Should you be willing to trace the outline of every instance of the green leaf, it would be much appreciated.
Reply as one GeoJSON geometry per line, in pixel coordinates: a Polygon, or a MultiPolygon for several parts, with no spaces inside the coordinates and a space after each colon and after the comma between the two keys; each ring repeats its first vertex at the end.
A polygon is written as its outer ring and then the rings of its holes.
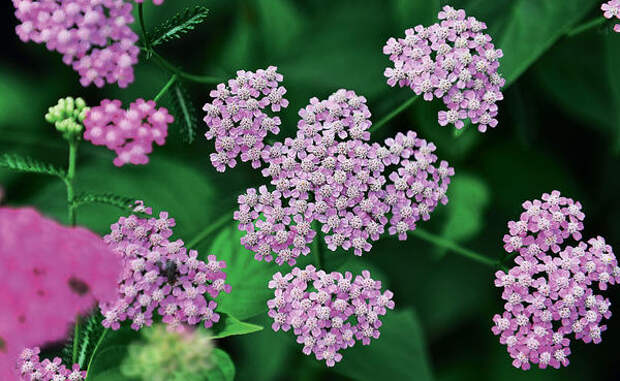
{"type": "Polygon", "coordinates": [[[86,193],[81,193],[75,197],[74,203],[76,207],[87,204],[98,203],[114,206],[126,211],[133,211],[135,204],[135,198],[125,197],[127,196],[121,196],[109,193],[100,194],[86,193]]]}
{"type": "MultiPolygon", "coordinates": [[[[457,242],[462,242],[476,235],[482,229],[484,213],[489,203],[489,192],[486,184],[477,177],[470,175],[461,175],[457,174],[454,178],[448,190],[448,194],[449,202],[446,207],[448,215],[446,223],[444,224],[442,236],[447,239],[457,242]]],[[[439,254],[446,254],[446,249],[440,249],[439,254]]]]}
{"type": "Polygon", "coordinates": [[[209,369],[206,373],[206,381],[233,381],[236,373],[234,364],[231,359],[229,355],[224,351],[216,347],[211,355],[213,360],[214,364],[213,368],[209,369]]]}
{"type": "Polygon", "coordinates": [[[411,28],[420,24],[425,25],[432,24],[436,18],[440,8],[440,0],[435,0],[413,1],[411,0],[393,0],[394,14],[397,20],[399,21],[401,29],[411,28]]]}
{"type": "MultiPolygon", "coordinates": [[[[108,371],[119,367],[127,352],[127,347],[120,345],[113,345],[100,350],[95,355],[87,374],[86,381],[91,381],[96,380],[100,381],[107,380],[113,380],[109,376],[105,375],[108,371]]],[[[126,378],[121,377],[120,380],[124,380],[126,378]]]]}
{"type": "Polygon", "coordinates": [[[194,141],[198,127],[197,111],[187,91],[178,80],[177,81],[170,90],[170,96],[172,100],[172,105],[176,118],[176,125],[180,128],[184,141],[191,144],[194,141]]]}
{"type": "Polygon", "coordinates": [[[216,255],[218,259],[226,261],[227,267],[223,270],[227,273],[226,283],[230,284],[232,289],[230,294],[221,293],[217,299],[219,311],[225,312],[240,319],[245,319],[267,311],[266,301],[273,296],[273,291],[268,288],[268,283],[272,278],[273,274],[279,271],[289,271],[288,267],[281,270],[274,262],[268,263],[254,259],[254,254],[246,249],[241,245],[240,240],[244,233],[239,231],[236,224],[224,229],[218,234],[207,253],[216,255]]]}
{"type": "Polygon", "coordinates": [[[202,6],[196,6],[191,8],[187,8],[180,12],[170,19],[156,27],[155,30],[148,35],[148,39],[153,47],[174,39],[179,39],[195,29],[200,24],[206,20],[209,10],[202,6]]]}
{"type": "MultiPolygon", "coordinates": [[[[606,71],[608,78],[608,82],[611,88],[611,98],[614,112],[614,117],[612,122],[613,136],[614,141],[613,148],[616,154],[620,152],[620,74],[618,69],[620,66],[620,41],[617,34],[613,33],[607,37],[605,43],[606,67],[606,71]]],[[[581,94],[585,97],[585,94],[581,94]]]]}
{"type": "Polygon", "coordinates": [[[4,154],[0,156],[0,168],[5,168],[17,171],[24,172],[56,176],[64,180],[65,174],[65,170],[57,168],[50,164],[38,161],[29,157],[25,157],[15,154],[4,154]]]}
{"type": "Polygon", "coordinates": [[[134,380],[123,375],[118,367],[114,367],[99,373],[91,378],[87,377],[87,381],[130,381],[134,380]]]}
{"type": "Polygon", "coordinates": [[[265,45],[265,49],[271,54],[282,53],[294,42],[301,31],[304,21],[291,0],[271,0],[267,1],[261,0],[257,0],[253,3],[256,5],[256,9],[259,21],[259,28],[261,29],[263,41],[268,41],[269,43],[265,45]]]}
{"type": "Polygon", "coordinates": [[[220,321],[212,327],[212,339],[219,339],[231,336],[244,335],[260,331],[264,328],[261,326],[241,321],[231,315],[224,313],[220,313],[220,321]]]}
{"type": "Polygon", "coordinates": [[[428,358],[426,345],[422,329],[413,310],[389,311],[382,320],[383,324],[380,329],[381,334],[379,340],[373,340],[369,346],[357,345],[344,351],[342,360],[333,368],[336,372],[359,381],[398,380],[432,381],[433,378],[428,358]]]}

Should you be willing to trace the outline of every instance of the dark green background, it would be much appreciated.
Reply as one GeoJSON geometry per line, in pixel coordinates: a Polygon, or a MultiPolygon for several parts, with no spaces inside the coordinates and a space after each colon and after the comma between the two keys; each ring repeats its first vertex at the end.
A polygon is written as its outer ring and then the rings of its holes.
{"type": "MultiPolygon", "coordinates": [[[[499,126],[483,135],[469,129],[458,139],[435,122],[439,104],[420,101],[375,134],[373,140],[383,139],[399,131],[414,130],[437,145],[439,158],[448,160],[456,171],[448,206],[438,208],[431,220],[418,225],[492,258],[503,257],[502,240],[507,221],[518,217],[521,202],[555,189],[582,202],[586,214],[585,237],[603,235],[610,244],[620,248],[620,180],[618,176],[620,145],[620,34],[610,33],[608,27],[594,29],[572,38],[562,36],[572,27],[599,15],[600,0],[474,0],[446,2],[486,22],[497,46],[505,51],[500,70],[510,82],[500,106],[499,126]]],[[[267,328],[261,333],[220,341],[236,363],[238,380],[325,380],[348,379],[344,374],[363,380],[392,379],[441,380],[620,380],[617,348],[620,341],[620,286],[606,293],[612,300],[613,315],[600,345],[572,343],[571,365],[567,369],[524,372],[513,368],[503,345],[490,332],[492,314],[503,310],[498,290],[492,286],[494,270],[412,237],[404,243],[388,238],[379,242],[362,258],[327,253],[328,269],[345,265],[357,270],[367,267],[394,292],[398,310],[420,319],[407,322],[421,327],[421,335],[413,335],[409,329],[392,333],[401,343],[381,342],[344,352],[343,364],[332,373],[321,364],[301,354],[292,334],[276,333],[267,328]],[[377,360],[368,372],[354,362],[358,353],[377,360]],[[411,345],[428,351],[410,352],[411,345]]],[[[401,37],[406,27],[432,23],[441,2],[437,0],[315,1],[270,0],[236,1],[168,0],[161,8],[146,4],[147,30],[189,4],[203,4],[212,10],[206,22],[185,39],[166,44],[159,52],[188,71],[229,78],[238,69],[253,70],[276,64],[284,75],[290,107],[282,114],[284,136],[294,135],[298,111],[312,96],[323,97],[342,87],[366,96],[375,121],[412,95],[408,89],[388,88],[382,73],[389,62],[380,50],[389,36],[401,37]]],[[[78,190],[109,191],[144,199],[158,209],[169,210],[179,223],[175,234],[186,241],[235,206],[235,196],[247,187],[263,182],[258,173],[245,164],[223,174],[216,173],[208,160],[214,144],[203,139],[204,127],[200,122],[197,140],[191,145],[185,144],[175,124],[165,147],[155,147],[149,166],[116,168],[112,165],[113,153],[102,147],[81,144],[77,178],[78,190]]],[[[107,97],[130,102],[139,97],[152,98],[170,76],[142,56],[133,85],[124,90],[111,85],[101,89],[80,87],[76,73],[61,63],[60,56],[32,43],[24,44],[15,36],[11,2],[4,0],[3,23],[6,27],[0,71],[0,152],[15,152],[64,166],[67,152],[64,142],[42,118],[48,107],[64,96],[82,96],[92,105],[107,97]]],[[[43,213],[64,219],[64,187],[56,180],[0,171],[0,183],[5,186],[9,205],[36,205],[43,213]]],[[[77,221],[102,234],[121,212],[98,206],[80,209],[77,221]]],[[[208,100],[209,86],[186,83],[198,109],[208,100]]],[[[210,249],[213,237],[197,247],[204,253],[210,249]]],[[[251,321],[269,324],[260,315],[251,321]]]]}

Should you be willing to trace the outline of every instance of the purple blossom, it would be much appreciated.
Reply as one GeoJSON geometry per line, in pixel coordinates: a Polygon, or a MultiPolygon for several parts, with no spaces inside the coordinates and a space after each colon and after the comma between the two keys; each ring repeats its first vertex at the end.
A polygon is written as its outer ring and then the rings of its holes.
{"type": "MultiPolygon", "coordinates": [[[[151,326],[155,312],[162,316],[162,321],[172,328],[182,329],[181,324],[194,325],[203,322],[207,329],[220,320],[215,310],[217,303],[213,300],[223,291],[228,293],[231,289],[230,285],[225,284],[226,274],[221,270],[226,267],[225,261],[218,261],[214,255],[209,255],[206,263],[198,258],[198,251],[185,249],[183,240],[170,241],[175,221],[165,212],[161,212],[158,218],[142,218],[135,215],[120,218],[118,222],[111,226],[112,232],[103,238],[123,262],[123,271],[119,280],[118,294],[116,300],[100,304],[101,311],[105,318],[102,324],[115,330],[120,328],[120,323],[128,319],[132,320],[131,328],[138,330],[144,326],[151,326]]],[[[140,201],[135,211],[150,214],[150,208],[145,208],[140,201]]]]}
{"type": "Polygon", "coordinates": [[[96,145],[103,145],[116,152],[117,156],[113,161],[114,165],[119,167],[129,163],[136,165],[149,163],[148,155],[152,152],[153,143],[160,145],[165,144],[169,124],[174,121],[173,116],[169,114],[166,108],[162,107],[158,108],[154,101],[137,100],[131,104],[128,110],[122,110],[120,100],[106,100],[102,101],[100,105],[92,108],[87,114],[84,123],[85,128],[84,139],[96,145]]]}
{"type": "Polygon", "coordinates": [[[56,357],[51,362],[48,358],[41,361],[39,357],[40,349],[36,347],[34,348],[27,348],[23,350],[17,361],[17,366],[20,376],[19,380],[24,381],[56,381],[60,380],[75,381],[83,381],[86,377],[86,371],[81,371],[79,364],[73,364],[72,368],[68,369],[62,362],[60,358],[56,357]]]}
{"type": "Polygon", "coordinates": [[[279,87],[279,82],[283,81],[283,76],[277,72],[277,67],[271,66],[264,70],[260,69],[254,72],[239,70],[235,79],[229,80],[227,85],[223,83],[219,84],[216,89],[211,91],[212,102],[204,105],[203,109],[206,113],[204,120],[209,129],[204,136],[209,140],[215,139],[216,152],[210,155],[212,164],[219,172],[224,172],[227,167],[233,168],[236,164],[239,156],[243,162],[251,162],[253,168],[258,168],[261,164],[261,157],[264,146],[264,140],[268,133],[278,134],[281,122],[278,117],[269,117],[264,110],[269,106],[273,112],[278,112],[290,103],[283,97],[286,92],[285,87],[279,87]]]}
{"type": "MultiPolygon", "coordinates": [[[[605,18],[607,19],[611,19],[615,17],[616,19],[620,19],[620,0],[611,0],[601,5],[601,9],[605,18]]],[[[620,24],[614,24],[614,31],[620,33],[620,24]]]]}
{"type": "Polygon", "coordinates": [[[386,69],[384,73],[390,86],[410,87],[417,95],[421,95],[427,102],[440,97],[448,109],[438,112],[438,123],[443,126],[451,124],[460,129],[464,127],[464,120],[469,119],[482,132],[497,125],[497,101],[504,99],[500,89],[506,82],[498,73],[499,60],[503,55],[501,49],[495,49],[490,36],[483,33],[487,26],[473,17],[467,17],[464,11],[445,6],[438,14],[439,22],[427,27],[421,25],[405,30],[405,38],[390,38],[382,50],[395,65],[386,69]]]}
{"type": "Polygon", "coordinates": [[[33,41],[40,44],[44,43],[49,50],[58,52],[63,55],[63,62],[79,73],[81,85],[87,86],[92,83],[101,88],[105,83],[116,83],[123,88],[134,81],[133,65],[138,61],[139,48],[134,44],[138,39],[137,35],[131,30],[130,25],[134,20],[132,13],[132,4],[121,0],[13,0],[16,16],[22,23],[16,27],[17,34],[23,42],[33,41]]]}
{"type": "Polygon", "coordinates": [[[515,264],[508,272],[500,271],[496,273],[495,286],[503,288],[502,297],[506,302],[504,306],[505,312],[494,316],[492,332],[500,337],[500,343],[505,344],[515,367],[527,370],[533,363],[542,368],[568,366],[570,350],[570,334],[575,335],[573,339],[597,343],[601,342],[601,333],[607,329],[603,322],[611,316],[610,300],[594,293],[594,285],[600,290],[606,290],[608,284],[615,284],[620,281],[620,269],[612,249],[601,236],[585,242],[581,240],[582,221],[584,217],[580,203],[561,196],[560,192],[554,191],[549,194],[543,194],[542,199],[524,202],[520,220],[508,222],[509,234],[503,236],[507,253],[516,252],[515,264]],[[579,243],[575,246],[566,246],[562,249],[560,245],[571,236],[579,243]]]}
{"type": "Polygon", "coordinates": [[[367,346],[374,339],[379,338],[381,322],[380,317],[385,315],[388,309],[394,309],[393,293],[388,290],[381,292],[381,282],[373,280],[367,270],[354,278],[350,271],[344,274],[337,272],[327,273],[310,265],[304,269],[296,268],[284,276],[278,272],[269,283],[269,288],[274,290],[274,298],[267,302],[269,309],[268,315],[275,321],[272,325],[273,330],[293,331],[297,338],[297,342],[303,345],[303,353],[307,355],[313,354],[317,360],[324,360],[327,366],[331,367],[342,359],[341,350],[351,347],[358,341],[367,346]]]}

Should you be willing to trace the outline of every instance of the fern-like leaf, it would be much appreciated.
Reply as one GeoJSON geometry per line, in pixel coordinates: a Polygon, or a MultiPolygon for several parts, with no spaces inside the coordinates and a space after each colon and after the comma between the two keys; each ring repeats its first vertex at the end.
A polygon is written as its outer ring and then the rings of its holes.
{"type": "Polygon", "coordinates": [[[74,206],[78,207],[85,204],[100,203],[114,206],[127,211],[131,211],[134,209],[135,205],[134,206],[135,199],[129,197],[116,195],[111,193],[99,194],[85,193],[81,193],[75,197],[74,202],[74,206]]]}
{"type": "MultiPolygon", "coordinates": [[[[77,348],[76,352],[77,356],[76,361],[80,366],[83,369],[94,350],[97,342],[105,329],[102,324],[104,317],[97,308],[90,316],[81,321],[80,325],[79,336],[77,342],[77,348]]],[[[63,348],[61,357],[64,364],[73,364],[73,353],[74,337],[73,334],[66,340],[66,344],[63,348]]]]}
{"type": "Polygon", "coordinates": [[[202,6],[196,6],[184,9],[184,10],[155,28],[153,32],[149,33],[148,37],[151,46],[155,47],[156,46],[174,39],[178,39],[192,31],[200,24],[206,20],[208,13],[208,9],[202,6]]]}
{"type": "Polygon", "coordinates": [[[172,99],[172,106],[176,119],[176,123],[179,127],[183,137],[184,141],[191,144],[194,140],[198,126],[198,122],[197,111],[186,90],[178,80],[177,82],[171,90],[170,95],[172,99]]]}
{"type": "Polygon", "coordinates": [[[0,168],[5,168],[23,172],[42,174],[56,176],[64,179],[66,175],[64,169],[57,168],[50,164],[38,161],[29,157],[25,157],[15,154],[4,154],[0,156],[0,168]]]}

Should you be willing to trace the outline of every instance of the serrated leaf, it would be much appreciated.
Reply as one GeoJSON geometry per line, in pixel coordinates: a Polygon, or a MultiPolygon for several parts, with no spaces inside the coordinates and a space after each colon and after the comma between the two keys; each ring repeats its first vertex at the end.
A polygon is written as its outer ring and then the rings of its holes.
{"type": "Polygon", "coordinates": [[[154,47],[171,40],[178,39],[192,31],[200,24],[206,20],[209,10],[202,6],[196,6],[191,8],[187,8],[180,12],[170,19],[156,27],[154,31],[148,34],[148,38],[150,45],[154,47]]]}
{"type": "Polygon", "coordinates": [[[214,365],[206,374],[206,380],[211,381],[233,381],[236,373],[234,364],[231,359],[229,355],[224,351],[218,348],[215,348],[211,356],[214,363],[214,365]]]}
{"type": "Polygon", "coordinates": [[[34,173],[48,175],[57,176],[64,180],[65,172],[63,169],[57,168],[50,164],[39,161],[29,157],[26,157],[15,154],[4,154],[0,156],[0,167],[22,172],[34,173]]]}
{"type": "Polygon", "coordinates": [[[173,111],[176,115],[176,123],[179,127],[185,141],[191,144],[194,140],[198,126],[198,122],[197,111],[191,100],[185,88],[177,81],[173,86],[170,93],[172,100],[173,111]]]}
{"type": "Polygon", "coordinates": [[[105,204],[117,207],[121,209],[129,211],[133,211],[135,199],[130,197],[122,196],[117,195],[109,193],[100,194],[86,193],[81,193],[75,197],[74,203],[76,207],[86,204],[91,204],[96,203],[105,204]]]}
{"type": "Polygon", "coordinates": [[[219,339],[231,336],[244,335],[260,331],[264,328],[261,326],[241,321],[236,318],[235,317],[225,313],[220,313],[220,321],[212,327],[212,339],[219,339]]]}

